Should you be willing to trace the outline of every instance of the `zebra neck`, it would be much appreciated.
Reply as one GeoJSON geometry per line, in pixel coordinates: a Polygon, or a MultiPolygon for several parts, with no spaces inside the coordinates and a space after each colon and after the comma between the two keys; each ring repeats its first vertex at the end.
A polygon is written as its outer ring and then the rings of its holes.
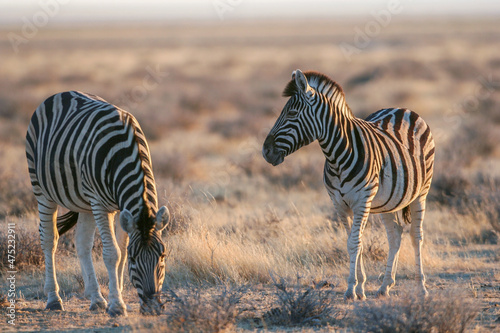
{"type": "Polygon", "coordinates": [[[157,212],[156,189],[152,175],[151,168],[144,167],[144,161],[138,156],[131,161],[123,161],[118,165],[114,165],[109,169],[114,169],[114,172],[110,173],[109,178],[113,179],[113,191],[116,202],[120,211],[127,210],[134,216],[138,216],[141,211],[145,209],[148,211],[157,212]]]}
{"type": "MultiPolygon", "coordinates": [[[[157,210],[157,204],[155,200],[150,200],[148,193],[149,184],[147,177],[144,177],[143,172],[141,172],[142,180],[141,179],[140,189],[129,198],[122,197],[120,201],[120,212],[124,209],[128,210],[131,214],[136,222],[139,233],[141,235],[141,239],[146,240],[150,239],[155,225],[155,217],[157,210]]],[[[156,191],[155,193],[155,199],[156,197],[156,191]]]]}
{"type": "Polygon", "coordinates": [[[358,154],[360,149],[362,149],[362,143],[358,134],[360,133],[357,129],[356,119],[353,115],[349,107],[342,98],[332,100],[328,109],[329,113],[324,119],[323,126],[323,134],[319,141],[320,145],[331,170],[340,173],[347,162],[351,159],[353,155],[358,154]]]}
{"type": "Polygon", "coordinates": [[[138,216],[138,215],[145,205],[146,203],[144,196],[144,179],[143,174],[141,171],[139,176],[134,180],[132,182],[131,180],[129,185],[134,184],[128,188],[118,185],[118,188],[125,189],[122,193],[118,193],[118,204],[120,211],[127,210],[134,216],[138,216]]]}
{"type": "Polygon", "coordinates": [[[127,209],[135,216],[143,211],[156,213],[157,209],[157,196],[149,150],[145,136],[135,118],[127,112],[120,110],[122,119],[128,129],[128,142],[127,147],[133,147],[124,156],[128,157],[124,159],[117,158],[112,161],[115,172],[113,179],[115,191],[115,195],[118,200],[118,205],[120,210],[127,209]]]}

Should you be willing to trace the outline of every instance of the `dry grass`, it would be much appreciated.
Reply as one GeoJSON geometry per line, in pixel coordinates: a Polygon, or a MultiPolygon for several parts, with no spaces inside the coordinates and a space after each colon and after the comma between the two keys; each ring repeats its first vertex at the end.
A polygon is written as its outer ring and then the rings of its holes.
{"type": "MultiPolygon", "coordinates": [[[[354,39],[354,26],[362,27],[365,22],[324,22],[301,24],[291,22],[224,24],[104,29],[97,27],[79,31],[42,29],[17,55],[9,54],[9,40],[0,38],[0,46],[6,51],[0,71],[0,214],[1,225],[13,219],[18,227],[18,246],[25,248],[19,258],[18,289],[20,315],[17,328],[29,330],[102,328],[107,331],[159,330],[170,326],[167,317],[177,320],[179,330],[197,330],[179,323],[184,315],[165,314],[156,318],[138,316],[138,297],[128,281],[123,296],[132,307],[128,318],[110,319],[103,313],[88,313],[89,301],[83,299],[82,281],[71,234],[63,238],[56,257],[60,285],[67,313],[44,313],[43,264],[39,257],[36,206],[29,182],[24,154],[24,135],[31,113],[48,95],[73,88],[96,94],[134,113],[147,135],[151,150],[160,203],[168,206],[173,217],[163,236],[169,248],[164,291],[173,290],[188,306],[183,309],[179,302],[167,305],[202,321],[219,312],[228,329],[249,330],[301,331],[351,329],[349,318],[330,318],[325,314],[297,316],[305,319],[315,317],[325,326],[305,325],[291,329],[293,320],[280,309],[276,325],[263,326],[261,319],[273,309],[301,308],[308,296],[320,309],[323,299],[343,313],[351,313],[352,307],[341,302],[348,272],[347,237],[339,221],[332,220],[333,206],[322,184],[323,157],[316,143],[301,149],[276,168],[266,164],[261,155],[262,142],[286,100],[279,96],[293,69],[314,69],[329,75],[344,87],[348,102],[356,116],[364,117],[381,108],[394,106],[409,107],[423,116],[430,125],[437,140],[435,179],[424,225],[424,263],[433,309],[453,317],[474,313],[462,312],[461,306],[474,297],[465,294],[463,303],[444,292],[441,305],[432,293],[457,287],[473,291],[483,308],[475,323],[480,331],[498,330],[500,295],[497,286],[500,282],[498,246],[500,155],[497,145],[500,124],[498,88],[500,35],[496,21],[452,22],[437,20],[424,25],[419,22],[393,20],[371,44],[347,62],[337,44],[354,39]],[[325,290],[288,282],[281,290],[275,286],[271,274],[293,282],[298,273],[304,281],[330,281],[336,289],[323,298],[325,290]],[[242,303],[210,311],[231,298],[230,289],[224,290],[221,284],[250,285],[242,303]],[[158,85],[139,98],[133,94],[149,74],[148,67],[162,72],[158,85]],[[491,74],[493,83],[487,90],[480,83],[491,74]],[[197,303],[196,292],[204,300],[197,303]],[[285,295],[282,302],[275,292],[285,295]]],[[[401,315],[406,301],[424,317],[430,308],[400,291],[414,286],[414,256],[407,228],[404,233],[393,300],[361,304],[369,314],[400,304],[401,315]]],[[[372,299],[380,285],[388,248],[385,231],[376,218],[371,218],[364,235],[367,297],[372,299]]],[[[98,243],[94,252],[99,280],[107,296],[107,277],[98,243]]],[[[216,327],[201,323],[199,327],[216,327]]]]}
{"type": "Polygon", "coordinates": [[[478,301],[470,301],[463,291],[453,290],[437,293],[427,298],[419,296],[417,291],[408,291],[398,297],[385,300],[368,301],[355,306],[352,319],[355,332],[372,332],[376,333],[403,332],[436,332],[441,333],[464,332],[471,327],[479,311],[478,301]]]}
{"type": "Polygon", "coordinates": [[[296,272],[308,271],[311,277],[323,274],[333,274],[333,269],[343,269],[346,258],[344,246],[345,242],[344,232],[333,232],[329,221],[319,216],[308,218],[297,214],[297,208],[292,205],[287,209],[288,213],[265,210],[256,211],[254,215],[245,216],[245,212],[232,209],[224,204],[218,204],[213,200],[204,204],[198,204],[196,213],[192,207],[193,214],[188,228],[181,232],[172,233],[166,240],[173,254],[169,257],[167,263],[170,267],[167,277],[170,283],[176,284],[187,280],[192,282],[221,280],[239,283],[254,282],[268,283],[272,281],[270,275],[271,271],[285,277],[294,277],[296,272]],[[296,229],[304,230],[301,234],[294,233],[296,229]],[[332,240],[337,240],[338,245],[332,245],[332,240]]]}

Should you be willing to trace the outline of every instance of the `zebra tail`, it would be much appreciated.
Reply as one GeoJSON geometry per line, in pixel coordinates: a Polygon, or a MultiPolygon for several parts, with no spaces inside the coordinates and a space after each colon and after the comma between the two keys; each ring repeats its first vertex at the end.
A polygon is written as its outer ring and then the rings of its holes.
{"type": "Polygon", "coordinates": [[[410,224],[411,222],[411,211],[409,206],[407,206],[402,209],[402,211],[403,219],[406,224],[410,224]]]}
{"type": "Polygon", "coordinates": [[[70,212],[58,217],[57,220],[57,227],[59,235],[61,236],[75,226],[77,222],[79,213],[70,211],[70,212]]]}

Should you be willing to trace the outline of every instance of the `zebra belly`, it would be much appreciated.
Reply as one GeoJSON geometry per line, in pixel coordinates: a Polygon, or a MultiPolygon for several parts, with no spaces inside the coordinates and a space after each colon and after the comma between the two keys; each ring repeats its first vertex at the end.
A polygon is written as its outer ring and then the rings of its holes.
{"type": "Polygon", "coordinates": [[[345,183],[343,187],[341,179],[337,177],[330,178],[325,183],[327,190],[337,209],[348,207],[354,211],[358,207],[365,207],[365,205],[372,197],[370,208],[370,213],[385,213],[397,211],[405,207],[415,199],[417,195],[411,193],[418,193],[418,191],[412,191],[412,183],[405,181],[406,177],[412,177],[414,170],[402,169],[398,169],[397,173],[393,175],[390,168],[385,168],[381,173],[378,179],[378,185],[366,183],[357,188],[345,183]],[[376,187],[375,193],[368,189],[376,187]]]}
{"type": "Polygon", "coordinates": [[[415,179],[415,171],[408,162],[404,168],[399,164],[395,173],[392,172],[390,167],[383,168],[380,174],[377,192],[371,203],[371,213],[384,213],[397,211],[409,205],[418,195],[417,186],[418,188],[418,183],[411,180],[415,179]]]}
{"type": "Polygon", "coordinates": [[[404,196],[404,190],[401,186],[397,186],[393,192],[390,186],[379,186],[377,193],[373,199],[371,205],[370,213],[384,213],[393,212],[401,209],[408,205],[409,201],[400,199],[404,196]]]}
{"type": "Polygon", "coordinates": [[[65,162],[63,166],[59,161],[50,160],[50,150],[45,154],[46,158],[44,159],[42,154],[39,155],[39,162],[36,169],[36,176],[38,180],[40,191],[45,197],[55,202],[60,206],[75,212],[88,213],[92,212],[90,202],[87,196],[84,194],[82,180],[78,171],[71,169],[70,164],[65,162]]]}

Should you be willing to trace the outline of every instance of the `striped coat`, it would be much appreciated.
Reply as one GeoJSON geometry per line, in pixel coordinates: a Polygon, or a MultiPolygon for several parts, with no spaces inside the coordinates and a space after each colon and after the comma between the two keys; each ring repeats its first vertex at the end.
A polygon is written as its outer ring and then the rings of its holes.
{"type": "Polygon", "coordinates": [[[168,212],[165,207],[158,209],[157,196],[149,151],[145,136],[136,120],[131,114],[112,105],[94,95],[72,91],[57,94],[45,100],[37,109],[31,119],[26,138],[26,153],[32,186],[39,206],[41,243],[45,254],[46,277],[45,290],[48,295],[47,309],[63,309],[62,302],[59,296],[54,263],[54,254],[59,236],[77,224],[76,243],[87,293],[91,298],[91,309],[107,306],[96,279],[91,256],[91,252],[96,224],[102,237],[104,260],[109,273],[110,304],[107,311],[113,316],[127,313],[121,294],[123,286],[123,269],[127,254],[125,250],[128,242],[129,274],[133,284],[137,288],[141,301],[141,310],[148,312],[160,301],[157,296],[164,278],[164,256],[165,246],[159,235],[168,220],[168,212]],[[69,213],[56,220],[57,206],[69,209],[69,213]],[[120,223],[117,228],[118,240],[115,234],[114,213],[120,210],[120,223]]]}
{"type": "Polygon", "coordinates": [[[296,70],[284,91],[284,96],[290,97],[263,145],[263,156],[270,164],[277,165],[283,162],[284,158],[305,145],[318,140],[325,157],[324,182],[339,217],[345,224],[348,235],[348,251],[350,259],[350,271],[345,299],[365,298],[364,285],[366,280],[362,260],[362,235],[370,213],[381,213],[386,229],[390,247],[384,280],[378,294],[387,296],[394,283],[403,227],[397,216],[397,212],[402,211],[405,221],[411,224],[410,230],[415,251],[417,279],[423,293],[427,293],[420,252],[423,240],[422,224],[425,211],[425,201],[432,181],[434,158],[434,143],[428,124],[413,111],[398,108],[384,109],[374,113],[365,120],[354,117],[346,102],[344,92],[340,86],[325,75],[315,72],[303,72],[296,70]]]}

